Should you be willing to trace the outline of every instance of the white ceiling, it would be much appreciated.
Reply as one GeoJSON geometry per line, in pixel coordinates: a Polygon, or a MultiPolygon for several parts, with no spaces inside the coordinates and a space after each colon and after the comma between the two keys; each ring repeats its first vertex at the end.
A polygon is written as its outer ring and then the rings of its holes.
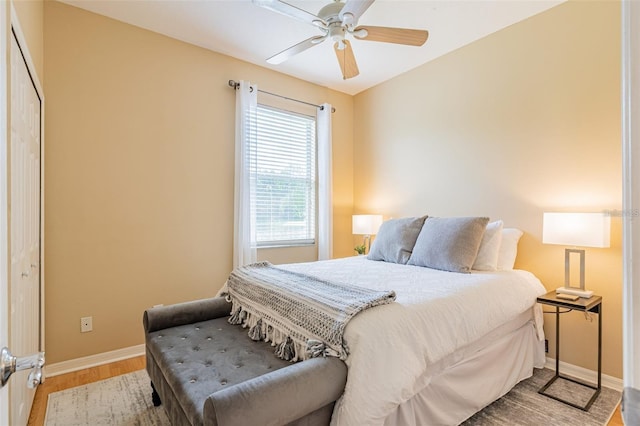
{"type": "MultiPolygon", "coordinates": [[[[565,0],[377,0],[360,18],[359,25],[368,25],[425,29],[429,30],[429,38],[423,47],[415,47],[351,39],[360,72],[360,76],[343,81],[331,42],[326,41],[278,65],[267,64],[265,59],[303,40],[321,33],[317,28],[252,4],[251,0],[61,0],[65,3],[215,51],[352,95],[382,82],[499,30],[559,4],[565,0]]],[[[291,4],[315,14],[332,0],[286,0],[291,4]]]]}

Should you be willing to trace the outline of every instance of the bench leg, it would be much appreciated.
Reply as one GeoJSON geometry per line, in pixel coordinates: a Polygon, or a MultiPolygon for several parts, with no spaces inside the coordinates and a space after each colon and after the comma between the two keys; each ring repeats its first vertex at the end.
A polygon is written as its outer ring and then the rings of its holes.
{"type": "Polygon", "coordinates": [[[160,397],[156,390],[154,385],[152,381],[151,383],[152,391],[152,400],[154,407],[156,407],[160,406],[162,402],[161,401],[160,397]]]}

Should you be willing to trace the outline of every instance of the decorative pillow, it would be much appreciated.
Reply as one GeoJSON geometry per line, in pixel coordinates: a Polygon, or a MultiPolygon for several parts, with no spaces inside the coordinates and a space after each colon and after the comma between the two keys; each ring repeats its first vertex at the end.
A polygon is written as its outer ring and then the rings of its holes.
{"type": "Polygon", "coordinates": [[[497,267],[498,270],[513,270],[514,265],[517,254],[517,248],[519,240],[523,234],[521,230],[514,228],[504,228],[502,232],[502,240],[499,251],[497,267]]]}
{"type": "Polygon", "coordinates": [[[367,258],[371,260],[383,261],[402,264],[406,264],[412,252],[414,246],[427,216],[417,218],[415,217],[396,219],[391,219],[383,222],[373,243],[367,258]]]}
{"type": "Polygon", "coordinates": [[[410,258],[407,264],[454,272],[468,273],[471,269],[477,255],[479,247],[489,219],[485,217],[463,217],[445,218],[429,217],[425,222],[419,235],[410,258]]]}
{"type": "Polygon", "coordinates": [[[503,222],[501,219],[490,223],[487,226],[481,241],[477,256],[473,265],[472,269],[482,271],[496,271],[497,267],[499,250],[501,245],[502,238],[503,222]]]}

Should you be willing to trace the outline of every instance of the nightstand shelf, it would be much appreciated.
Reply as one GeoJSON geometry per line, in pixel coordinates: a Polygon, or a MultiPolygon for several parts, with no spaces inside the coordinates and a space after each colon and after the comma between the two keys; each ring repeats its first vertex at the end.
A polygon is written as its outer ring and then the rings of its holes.
{"type": "Polygon", "coordinates": [[[574,407],[587,412],[600,393],[601,389],[601,370],[602,328],[602,297],[595,295],[588,299],[583,298],[573,301],[558,298],[555,291],[551,291],[543,296],[537,297],[537,302],[545,305],[554,306],[556,315],[555,374],[538,392],[541,394],[574,407]],[[597,386],[583,382],[567,376],[561,375],[559,371],[560,326],[560,308],[598,314],[598,327],[597,386]],[[594,390],[593,394],[586,404],[582,406],[545,392],[557,379],[563,379],[594,390]]]}

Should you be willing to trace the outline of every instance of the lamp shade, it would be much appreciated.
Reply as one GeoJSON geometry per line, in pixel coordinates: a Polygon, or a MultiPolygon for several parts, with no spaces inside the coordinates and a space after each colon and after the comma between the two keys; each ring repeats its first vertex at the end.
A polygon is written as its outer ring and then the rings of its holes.
{"type": "Polygon", "coordinates": [[[376,235],[383,221],[382,215],[352,215],[352,233],[358,235],[376,235]]]}
{"type": "Polygon", "coordinates": [[[605,248],[610,246],[610,216],[603,213],[545,213],[543,215],[543,243],[548,244],[556,244],[568,246],[593,247],[605,248]]]}

